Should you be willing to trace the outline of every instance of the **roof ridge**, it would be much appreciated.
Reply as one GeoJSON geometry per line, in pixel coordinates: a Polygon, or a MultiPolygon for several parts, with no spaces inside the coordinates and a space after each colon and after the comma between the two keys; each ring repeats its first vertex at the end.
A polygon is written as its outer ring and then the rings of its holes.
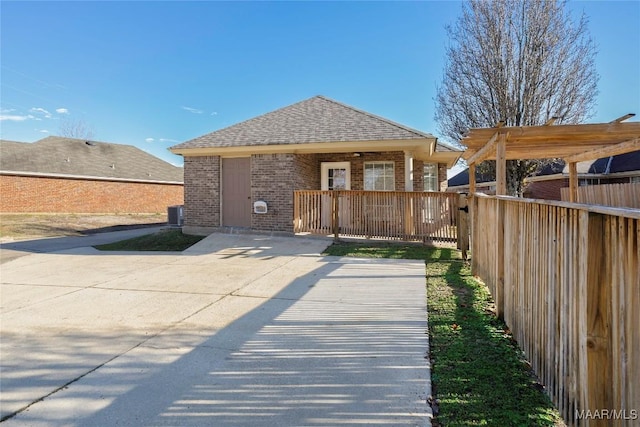
{"type": "Polygon", "coordinates": [[[403,125],[399,123],[375,114],[365,111],[344,103],[335,100],[322,95],[318,95],[307,100],[315,98],[320,98],[322,99],[350,109],[386,123],[397,127],[404,130],[415,134],[422,137],[435,138],[435,136],[429,133],[425,133],[416,129],[403,125]]]}

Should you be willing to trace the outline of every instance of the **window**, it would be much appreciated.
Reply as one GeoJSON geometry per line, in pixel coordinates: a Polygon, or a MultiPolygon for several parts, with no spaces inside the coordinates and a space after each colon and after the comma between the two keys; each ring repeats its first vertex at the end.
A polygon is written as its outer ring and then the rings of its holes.
{"type": "Polygon", "coordinates": [[[364,162],[364,190],[391,191],[395,190],[395,181],[394,162],[364,162]]]}
{"type": "Polygon", "coordinates": [[[438,168],[438,164],[434,163],[424,163],[423,173],[424,191],[439,191],[438,168]]]}
{"type": "Polygon", "coordinates": [[[600,183],[600,179],[594,178],[586,178],[582,179],[579,179],[578,184],[580,186],[599,185],[600,183]]]}

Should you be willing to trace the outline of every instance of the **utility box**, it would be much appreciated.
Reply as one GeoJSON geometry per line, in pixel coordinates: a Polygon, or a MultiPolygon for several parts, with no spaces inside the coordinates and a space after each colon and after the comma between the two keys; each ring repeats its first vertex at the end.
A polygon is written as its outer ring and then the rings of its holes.
{"type": "Polygon", "coordinates": [[[266,214],[268,211],[267,207],[267,203],[264,201],[257,201],[255,202],[254,203],[254,213],[259,214],[266,214]]]}
{"type": "Polygon", "coordinates": [[[175,206],[168,206],[168,222],[169,226],[176,227],[181,227],[183,224],[183,215],[184,205],[177,205],[175,206]]]}

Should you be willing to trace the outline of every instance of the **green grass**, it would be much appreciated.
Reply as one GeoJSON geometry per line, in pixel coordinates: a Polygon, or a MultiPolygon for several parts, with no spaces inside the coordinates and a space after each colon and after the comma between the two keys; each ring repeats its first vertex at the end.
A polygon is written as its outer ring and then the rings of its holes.
{"type": "Polygon", "coordinates": [[[492,310],[492,300],[487,288],[471,276],[468,264],[461,259],[459,250],[399,244],[361,244],[341,243],[330,246],[326,251],[327,255],[421,259],[426,261],[427,296],[433,393],[438,403],[438,412],[433,421],[433,426],[549,426],[562,425],[561,418],[531,371],[530,367],[504,323],[495,316],[492,310]]]}
{"type": "Polygon", "coordinates": [[[108,244],[94,246],[95,249],[106,251],[182,251],[203,239],[205,236],[184,235],[180,229],[168,229],[155,233],[125,240],[108,244]]]}
{"type": "Polygon", "coordinates": [[[339,256],[365,257],[370,258],[414,259],[425,259],[431,248],[425,246],[420,244],[383,242],[369,242],[365,243],[347,242],[338,242],[329,246],[325,252],[326,255],[339,256]]]}

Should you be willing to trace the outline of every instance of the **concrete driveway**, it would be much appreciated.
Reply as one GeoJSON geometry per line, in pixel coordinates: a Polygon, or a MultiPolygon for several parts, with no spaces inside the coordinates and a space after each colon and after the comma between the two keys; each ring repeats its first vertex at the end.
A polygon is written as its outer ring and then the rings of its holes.
{"type": "Polygon", "coordinates": [[[415,425],[430,425],[430,408],[425,404],[429,383],[424,267],[423,262],[352,259],[319,256],[329,242],[315,239],[213,234],[183,253],[107,253],[84,247],[23,256],[1,264],[0,324],[1,330],[1,412],[4,426],[147,426],[170,425],[246,426],[415,425]]]}

